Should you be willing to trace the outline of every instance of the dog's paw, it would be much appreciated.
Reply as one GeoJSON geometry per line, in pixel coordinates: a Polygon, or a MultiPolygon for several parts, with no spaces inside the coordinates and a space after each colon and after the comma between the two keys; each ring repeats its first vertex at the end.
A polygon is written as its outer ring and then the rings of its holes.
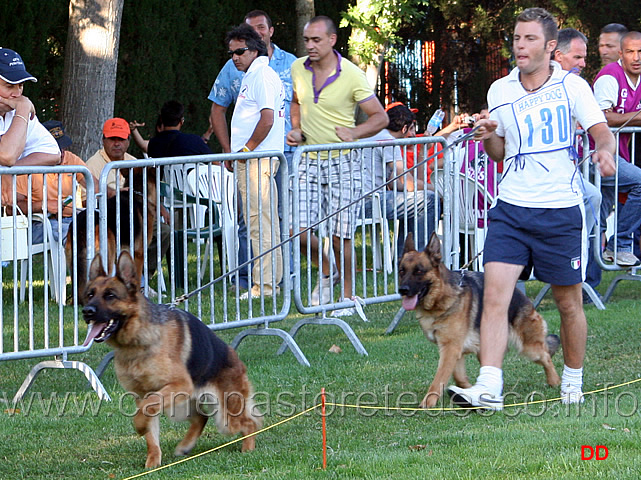
{"type": "Polygon", "coordinates": [[[145,468],[150,469],[156,468],[160,466],[161,465],[162,455],[159,449],[157,452],[152,452],[148,453],[147,459],[145,464],[145,468]]]}
{"type": "Polygon", "coordinates": [[[186,456],[190,454],[192,450],[194,445],[185,445],[179,444],[176,448],[174,452],[175,457],[176,456],[186,456]]]}
{"type": "Polygon", "coordinates": [[[419,408],[425,408],[423,409],[432,408],[437,404],[439,397],[439,395],[433,392],[431,392],[426,395],[421,403],[420,402],[419,408]]]}

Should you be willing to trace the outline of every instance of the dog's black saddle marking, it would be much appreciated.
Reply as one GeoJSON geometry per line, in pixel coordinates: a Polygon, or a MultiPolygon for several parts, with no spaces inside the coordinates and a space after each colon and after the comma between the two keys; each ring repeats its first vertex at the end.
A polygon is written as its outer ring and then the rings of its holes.
{"type": "Polygon", "coordinates": [[[190,375],[195,386],[200,387],[216,376],[222,369],[229,366],[228,353],[228,346],[220,339],[200,320],[190,313],[176,308],[183,317],[191,335],[191,353],[187,363],[187,368],[190,375]]]}

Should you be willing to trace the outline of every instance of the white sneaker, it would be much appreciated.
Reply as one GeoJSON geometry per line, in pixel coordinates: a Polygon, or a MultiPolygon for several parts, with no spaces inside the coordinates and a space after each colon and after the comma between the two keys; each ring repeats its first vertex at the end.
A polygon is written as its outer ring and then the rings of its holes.
{"type": "Polygon", "coordinates": [[[329,303],[331,300],[331,293],[335,285],[337,285],[340,279],[338,273],[335,269],[333,277],[333,282],[330,281],[330,277],[322,275],[321,277],[321,281],[316,285],[311,294],[310,302],[311,306],[316,306],[329,303]]]}
{"type": "MultiPolygon", "coordinates": [[[[631,252],[617,251],[616,258],[616,264],[623,267],[631,267],[639,264],[640,260],[631,252]]],[[[607,248],[602,255],[604,261],[611,262],[615,262],[615,256],[613,251],[607,248]]]]}
{"type": "MultiPolygon", "coordinates": [[[[241,300],[248,300],[250,297],[255,298],[260,298],[261,294],[260,287],[256,286],[252,286],[252,288],[242,293],[239,298],[241,300]]],[[[271,290],[269,291],[264,291],[263,294],[264,297],[272,297],[275,291],[271,290]]],[[[278,294],[280,289],[278,286],[276,289],[276,294],[278,294]]]]}
{"type": "Polygon", "coordinates": [[[502,410],[504,405],[502,395],[495,396],[488,392],[487,387],[477,384],[468,388],[463,388],[455,386],[448,387],[447,391],[451,398],[452,402],[458,406],[467,408],[480,407],[492,410],[502,410]]]}
{"type": "Polygon", "coordinates": [[[337,317],[352,316],[356,314],[356,311],[354,307],[349,307],[345,308],[332,311],[331,316],[333,317],[337,317]]]}
{"type": "Polygon", "coordinates": [[[574,386],[570,385],[562,386],[561,393],[561,400],[563,404],[569,404],[584,403],[585,399],[581,388],[574,386]]]}

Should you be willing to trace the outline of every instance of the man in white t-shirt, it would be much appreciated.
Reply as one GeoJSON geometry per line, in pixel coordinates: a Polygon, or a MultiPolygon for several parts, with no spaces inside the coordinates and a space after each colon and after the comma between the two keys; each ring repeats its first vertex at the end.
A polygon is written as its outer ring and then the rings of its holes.
{"type": "MultiPolygon", "coordinates": [[[[284,151],[285,95],[284,88],[278,75],[268,64],[267,48],[260,36],[250,25],[242,24],[228,32],[226,39],[231,57],[237,70],[245,71],[231,121],[231,152],[284,151]]],[[[269,253],[265,253],[280,242],[280,228],[278,220],[278,197],[275,180],[275,175],[279,167],[278,157],[271,158],[267,157],[238,162],[236,166],[238,183],[253,253],[256,258],[252,272],[252,287],[240,297],[245,298],[274,295],[282,278],[282,254],[279,248],[269,253]]],[[[228,162],[229,169],[234,166],[228,162]]]]}
{"type": "Polygon", "coordinates": [[[575,125],[577,121],[595,138],[596,148],[591,160],[600,168],[602,176],[614,173],[614,139],[587,83],[576,75],[563,71],[556,62],[549,63],[557,42],[557,25],[554,17],[542,8],[529,8],[518,16],[514,32],[513,47],[517,67],[507,76],[496,81],[487,93],[491,119],[480,119],[475,139],[483,141],[485,151],[493,160],[505,162],[497,205],[490,210],[488,231],[484,252],[485,279],[480,332],[480,372],[475,385],[469,388],[449,387],[448,392],[456,404],[499,410],[503,408],[503,389],[502,364],[508,340],[508,310],[516,283],[525,266],[532,264],[537,278],[550,284],[561,319],[561,340],[565,364],[561,384],[561,396],[564,403],[583,402],[582,372],[587,336],[587,324],[582,305],[582,291],[587,243],[581,190],[573,146],[575,125]]]}
{"type": "MultiPolygon", "coordinates": [[[[5,166],[22,165],[20,166],[37,165],[49,166],[60,164],[60,151],[56,142],[51,135],[40,123],[35,115],[35,110],[31,101],[22,94],[25,81],[37,82],[36,78],[27,72],[21,57],[17,52],[6,48],[0,48],[0,165],[5,166]]],[[[2,192],[9,192],[2,198],[3,204],[12,204],[12,188],[5,188],[2,192]]],[[[3,176],[3,184],[11,181],[10,176],[3,176]]]]}

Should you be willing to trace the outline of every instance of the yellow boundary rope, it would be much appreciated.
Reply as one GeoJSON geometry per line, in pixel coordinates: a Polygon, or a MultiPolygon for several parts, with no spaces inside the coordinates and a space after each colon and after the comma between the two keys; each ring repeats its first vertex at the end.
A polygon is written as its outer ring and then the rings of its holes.
{"type": "MultiPolygon", "coordinates": [[[[131,480],[145,476],[198,458],[236,443],[240,442],[249,437],[255,436],[291,421],[316,409],[322,406],[320,403],[305,410],[256,432],[231,441],[203,452],[188,457],[169,464],[128,477],[122,480],[131,480]]],[[[326,406],[362,409],[398,411],[414,411],[418,412],[437,411],[450,411],[473,410],[481,409],[484,407],[436,407],[427,409],[415,407],[405,407],[371,406],[344,404],[325,402],[326,406]]],[[[616,385],[590,391],[583,394],[585,396],[616,389],[636,383],[641,382],[641,378],[616,385]]],[[[512,407],[523,406],[560,401],[561,397],[551,399],[547,399],[524,402],[505,405],[503,409],[512,407]]]]}
{"type": "Polygon", "coordinates": [[[144,476],[192,460],[216,451],[228,446],[242,441],[247,438],[260,434],[290,421],[309,412],[318,408],[320,404],[319,404],[309,408],[308,409],[262,429],[249,435],[244,436],[214,448],[163,466],[128,477],[122,480],[130,480],[144,476]]]}

